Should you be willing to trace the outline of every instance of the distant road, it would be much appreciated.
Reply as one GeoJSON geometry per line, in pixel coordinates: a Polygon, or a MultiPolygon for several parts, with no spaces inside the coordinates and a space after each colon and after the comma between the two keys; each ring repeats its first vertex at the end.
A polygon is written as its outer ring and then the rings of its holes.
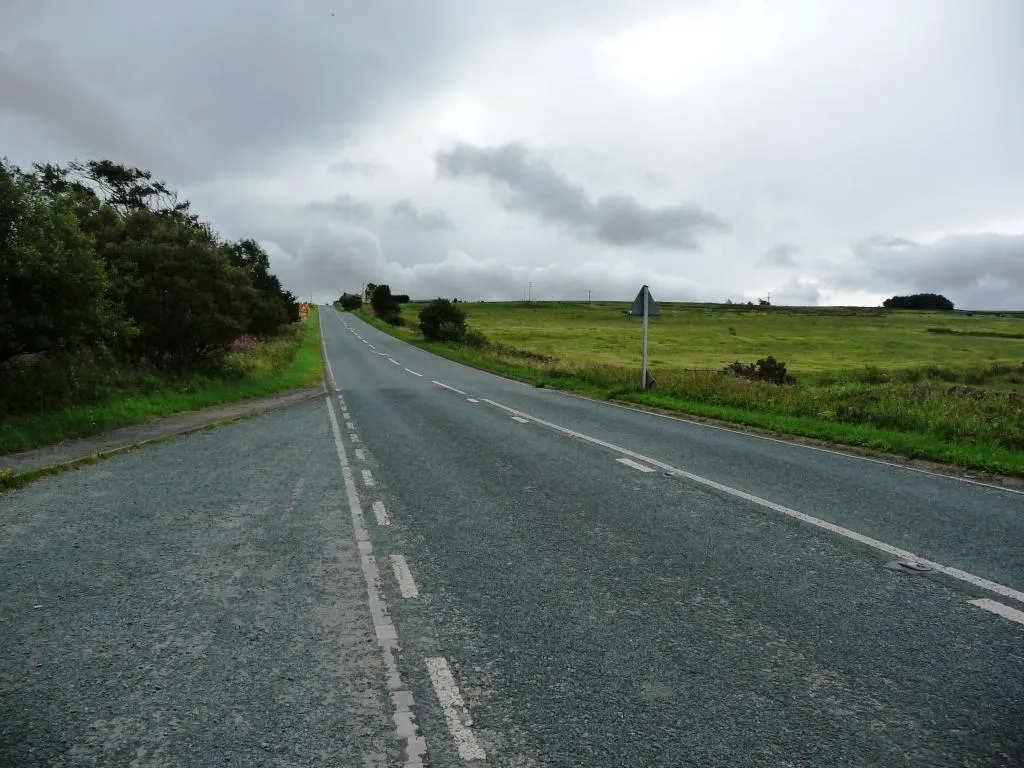
{"type": "Polygon", "coordinates": [[[322,308],[322,326],[333,386],[329,399],[113,459],[0,498],[2,597],[0,757],[14,764],[89,764],[107,754],[143,754],[142,765],[334,765],[653,766],[1024,765],[1024,494],[536,389],[448,362],[380,333],[354,317],[322,308]]]}

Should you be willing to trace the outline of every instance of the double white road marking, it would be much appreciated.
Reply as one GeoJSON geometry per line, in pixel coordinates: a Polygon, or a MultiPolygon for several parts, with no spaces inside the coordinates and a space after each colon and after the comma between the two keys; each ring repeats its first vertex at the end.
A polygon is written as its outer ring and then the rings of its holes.
{"type": "MultiPolygon", "coordinates": [[[[427,749],[426,739],[421,733],[413,711],[413,697],[398,668],[396,655],[400,645],[397,630],[390,617],[386,602],[379,588],[380,576],[373,553],[373,545],[365,523],[352,469],[342,441],[342,435],[330,396],[337,388],[321,331],[321,350],[327,372],[328,395],[326,399],[328,414],[352,520],[363,574],[366,584],[371,617],[384,663],[387,686],[391,694],[397,736],[405,742],[404,768],[424,768],[427,749]]],[[[451,735],[463,760],[484,760],[487,756],[469,727],[471,722],[446,658],[432,658],[425,659],[427,670],[451,735]]],[[[420,592],[404,555],[393,554],[389,558],[402,598],[416,599],[420,592]]],[[[390,518],[382,501],[374,501],[372,507],[377,523],[382,526],[390,526],[390,518]]],[[[361,473],[367,488],[377,485],[369,469],[363,469],[361,473]]],[[[367,460],[366,449],[356,448],[356,455],[361,460],[367,460]]],[[[358,442],[358,437],[353,430],[348,437],[354,443],[358,442]]],[[[340,392],[337,396],[342,408],[348,412],[340,392]]]]}

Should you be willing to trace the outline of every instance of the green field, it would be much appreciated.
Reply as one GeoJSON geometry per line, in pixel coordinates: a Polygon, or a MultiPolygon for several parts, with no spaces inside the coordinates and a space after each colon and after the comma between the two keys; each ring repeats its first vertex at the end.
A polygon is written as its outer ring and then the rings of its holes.
{"type": "MultiPolygon", "coordinates": [[[[794,373],[838,371],[872,365],[885,369],[930,365],[957,367],[983,366],[996,362],[1024,363],[1024,316],[858,309],[805,308],[772,308],[768,310],[685,304],[660,304],[661,316],[650,321],[649,359],[654,370],[719,369],[736,359],[746,361],[772,355],[794,373]],[[929,332],[928,328],[949,328],[966,332],[1014,335],[1018,338],[929,332]]],[[[463,304],[470,325],[482,331],[490,340],[551,357],[563,363],[640,365],[641,319],[624,317],[624,303],[579,304],[536,302],[463,304]]],[[[420,305],[404,306],[402,315],[414,323],[420,305]]]]}
{"type": "Polygon", "coordinates": [[[546,386],[559,387],[666,410],[716,418],[755,427],[991,471],[1024,475],[1024,314],[929,312],[851,308],[758,308],[722,305],[660,304],[662,315],[650,322],[650,368],[658,383],[653,391],[639,391],[641,320],[625,317],[625,303],[463,303],[469,325],[483,334],[487,343],[474,346],[429,344],[416,331],[418,304],[403,306],[405,325],[389,331],[455,359],[546,386]],[[750,363],[770,355],[785,363],[797,382],[788,386],[728,378],[717,372],[735,360],[750,363]]]}
{"type": "Polygon", "coordinates": [[[61,408],[45,407],[38,412],[10,416],[0,420],[0,454],[17,452],[75,437],[82,437],[109,429],[146,422],[154,417],[215,406],[249,398],[266,396],[292,389],[318,385],[322,379],[322,366],[318,335],[319,319],[315,310],[306,322],[293,324],[279,335],[258,343],[243,351],[229,353],[216,369],[207,372],[172,375],[156,371],[104,371],[105,384],[112,391],[98,401],[61,408]]]}

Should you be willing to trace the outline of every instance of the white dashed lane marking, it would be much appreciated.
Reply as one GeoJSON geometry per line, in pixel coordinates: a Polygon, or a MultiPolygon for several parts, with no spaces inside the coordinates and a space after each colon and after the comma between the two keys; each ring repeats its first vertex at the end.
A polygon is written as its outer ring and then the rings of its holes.
{"type": "Polygon", "coordinates": [[[461,390],[455,388],[436,380],[432,380],[432,383],[445,389],[452,391],[461,395],[465,396],[467,393],[461,390]]]}
{"type": "Polygon", "coordinates": [[[399,591],[403,598],[418,598],[419,592],[406,559],[403,555],[392,554],[390,557],[394,574],[399,586],[399,591]]]}
{"type": "Polygon", "coordinates": [[[372,507],[378,526],[390,526],[390,516],[382,501],[374,501],[372,507]]]}
{"type": "Polygon", "coordinates": [[[426,659],[426,665],[434,689],[445,716],[449,731],[458,748],[459,756],[465,761],[486,759],[486,754],[477,741],[475,735],[470,728],[472,721],[446,659],[442,657],[426,659]]]}

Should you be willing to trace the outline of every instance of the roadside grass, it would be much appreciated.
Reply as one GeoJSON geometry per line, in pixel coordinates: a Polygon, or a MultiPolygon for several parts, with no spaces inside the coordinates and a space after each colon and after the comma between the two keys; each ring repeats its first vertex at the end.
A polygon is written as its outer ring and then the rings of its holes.
{"type": "Polygon", "coordinates": [[[258,343],[242,351],[229,353],[217,367],[204,372],[178,375],[149,371],[122,371],[105,374],[108,382],[115,381],[98,402],[75,405],[62,409],[6,416],[0,424],[0,454],[18,452],[76,437],[83,437],[110,429],[147,422],[152,418],[276,394],[290,389],[316,386],[321,382],[322,366],[318,335],[319,319],[315,310],[304,323],[296,323],[277,336],[258,343]]]}
{"type": "Polygon", "coordinates": [[[1004,335],[1024,326],[1020,316],[953,313],[959,326],[974,323],[973,333],[953,344],[928,330],[939,313],[811,308],[758,310],[680,305],[662,306],[664,324],[652,323],[651,337],[668,336],[650,357],[657,388],[646,392],[639,390],[639,324],[623,318],[624,304],[576,305],[484,304],[464,304],[470,326],[484,333],[489,343],[481,348],[426,342],[416,327],[416,304],[403,309],[404,326],[391,327],[364,313],[359,313],[375,326],[409,342],[459,362],[532,383],[669,412],[716,419],[781,434],[796,435],[883,452],[1005,474],[1024,474],[1024,345],[1004,335]],[[726,377],[716,372],[736,358],[748,362],[771,354],[785,362],[798,381],[787,387],[726,377]],[[739,332],[743,313],[762,313],[755,333],[737,343],[729,327],[739,332]],[[820,345],[847,352],[827,358],[820,345]]]}

